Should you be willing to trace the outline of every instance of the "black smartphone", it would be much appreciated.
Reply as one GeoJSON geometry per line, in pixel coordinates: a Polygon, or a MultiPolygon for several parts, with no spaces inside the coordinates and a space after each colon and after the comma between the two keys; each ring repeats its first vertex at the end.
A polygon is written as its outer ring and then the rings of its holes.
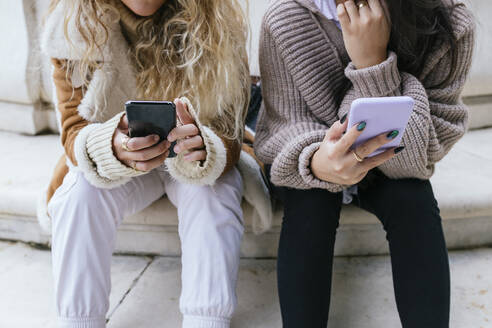
{"type": "MultiPolygon", "coordinates": [[[[160,136],[160,142],[167,138],[168,134],[176,125],[176,108],[174,103],[167,101],[129,101],[124,104],[129,124],[129,137],[144,137],[152,134],[156,134],[160,136]]],[[[173,151],[176,142],[173,142],[169,150],[169,158],[175,157],[176,153],[173,151]]]]}

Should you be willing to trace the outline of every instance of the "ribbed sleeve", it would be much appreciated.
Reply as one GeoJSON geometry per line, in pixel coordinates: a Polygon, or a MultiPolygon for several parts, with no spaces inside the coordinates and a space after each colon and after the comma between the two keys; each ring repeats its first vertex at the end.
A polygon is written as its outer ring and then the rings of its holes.
{"type": "Polygon", "coordinates": [[[185,96],[180,99],[187,104],[189,112],[193,117],[203,139],[207,155],[205,161],[194,161],[190,162],[183,159],[184,153],[180,153],[174,158],[170,158],[166,159],[166,165],[172,177],[183,183],[201,185],[213,185],[218,178],[223,174],[227,164],[227,156],[228,150],[225,146],[221,138],[211,129],[201,123],[197,114],[192,104],[185,96]]]}
{"type": "Polygon", "coordinates": [[[345,70],[345,74],[350,81],[360,97],[375,97],[394,96],[398,94],[400,89],[401,79],[397,64],[397,57],[395,53],[390,51],[387,59],[378,65],[357,70],[351,62],[345,70]]]}
{"type": "Polygon", "coordinates": [[[122,178],[129,178],[145,174],[145,172],[138,171],[123,164],[114,156],[112,145],[113,136],[124,112],[122,112],[106,122],[98,125],[97,128],[93,129],[89,134],[85,145],[89,156],[96,166],[97,172],[98,175],[109,180],[119,180],[122,178]]]}

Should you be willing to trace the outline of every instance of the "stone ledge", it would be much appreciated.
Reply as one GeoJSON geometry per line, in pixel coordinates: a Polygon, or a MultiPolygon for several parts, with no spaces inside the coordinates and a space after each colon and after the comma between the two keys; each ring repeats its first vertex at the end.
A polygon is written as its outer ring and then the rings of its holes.
{"type": "MultiPolygon", "coordinates": [[[[434,190],[440,205],[449,248],[460,248],[492,244],[492,191],[489,186],[492,185],[492,154],[490,150],[490,140],[492,140],[492,129],[470,131],[453,149],[447,157],[438,165],[436,174],[432,179],[434,190]]],[[[55,163],[62,151],[57,135],[49,135],[33,137],[0,132],[0,138],[6,141],[5,155],[8,161],[0,162],[0,170],[10,174],[0,176],[0,238],[48,244],[50,237],[42,233],[34,217],[37,196],[48,181],[55,163]]],[[[150,253],[164,255],[180,255],[180,245],[178,236],[176,211],[167,199],[163,198],[141,212],[125,219],[118,232],[116,251],[120,253],[150,253]]],[[[353,206],[345,206],[342,211],[341,224],[337,236],[336,255],[355,255],[384,254],[388,252],[384,231],[377,219],[372,215],[353,206]]],[[[242,246],[242,257],[275,257],[282,215],[281,210],[276,210],[273,230],[257,237],[251,232],[249,220],[251,208],[245,203],[243,207],[247,224],[242,246]]]]}
{"type": "MultiPolygon", "coordinates": [[[[151,254],[167,256],[179,256],[181,252],[177,226],[149,225],[141,225],[124,222],[118,230],[115,254],[151,254]]],[[[342,217],[340,226],[337,232],[337,241],[335,245],[335,256],[354,256],[381,255],[389,253],[385,232],[379,222],[367,223],[349,223],[342,217]]],[[[474,217],[454,219],[450,218],[443,218],[443,223],[448,249],[460,249],[492,245],[492,215],[481,217],[474,217]]],[[[50,238],[40,230],[35,218],[20,217],[4,215],[0,215],[0,239],[37,243],[49,246],[50,238]]],[[[241,246],[241,257],[246,258],[276,258],[279,235],[279,227],[275,227],[270,231],[261,235],[254,235],[251,231],[246,231],[241,246]]]]}
{"type": "Polygon", "coordinates": [[[487,96],[467,97],[463,99],[465,104],[469,107],[469,129],[477,129],[489,127],[492,127],[492,95],[487,96]]]}
{"type": "Polygon", "coordinates": [[[43,105],[39,104],[24,104],[0,101],[1,113],[0,126],[0,130],[26,134],[34,135],[44,131],[57,131],[56,115],[53,109],[45,109],[43,105]]]}

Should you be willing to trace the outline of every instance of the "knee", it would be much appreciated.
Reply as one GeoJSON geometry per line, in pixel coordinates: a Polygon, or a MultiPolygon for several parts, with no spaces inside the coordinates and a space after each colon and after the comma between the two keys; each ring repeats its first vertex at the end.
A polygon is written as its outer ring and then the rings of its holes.
{"type": "Polygon", "coordinates": [[[93,202],[98,197],[94,196],[98,193],[98,188],[90,185],[84,177],[82,173],[75,173],[69,172],[65,178],[62,184],[53,196],[50,202],[51,208],[58,207],[57,205],[66,204],[70,204],[70,207],[74,207],[83,206],[90,207],[93,202]]]}
{"type": "Polygon", "coordinates": [[[341,193],[332,193],[325,190],[315,189],[307,190],[287,189],[284,190],[284,197],[283,201],[284,209],[284,216],[283,223],[284,227],[289,226],[301,233],[304,231],[311,232],[318,232],[326,233],[330,231],[334,233],[338,226],[342,201],[342,197],[341,193]]]}
{"type": "Polygon", "coordinates": [[[101,215],[98,215],[99,212],[108,208],[102,190],[93,186],[84,178],[82,173],[69,173],[64,181],[48,204],[48,211],[54,226],[63,222],[63,225],[73,226],[76,225],[79,227],[84,226],[92,226],[91,222],[99,220],[101,215]]]}
{"type": "Polygon", "coordinates": [[[393,180],[387,191],[387,201],[385,203],[387,207],[385,220],[389,224],[403,226],[407,228],[417,227],[418,228],[428,227],[429,225],[440,224],[441,220],[438,205],[433,193],[432,188],[429,181],[413,179],[405,179],[403,180],[393,180]]]}
{"type": "Polygon", "coordinates": [[[178,205],[179,227],[181,236],[193,234],[193,239],[209,239],[213,236],[217,236],[234,232],[234,235],[240,235],[244,232],[243,221],[243,214],[241,206],[241,197],[236,194],[238,190],[231,190],[226,186],[190,186],[195,190],[191,193],[187,193],[192,195],[186,202],[178,205]]]}

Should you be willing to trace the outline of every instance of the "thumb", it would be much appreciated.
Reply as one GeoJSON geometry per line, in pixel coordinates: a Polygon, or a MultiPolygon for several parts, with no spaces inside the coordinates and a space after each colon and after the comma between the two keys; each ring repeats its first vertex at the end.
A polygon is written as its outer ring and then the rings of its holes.
{"type": "Polygon", "coordinates": [[[176,107],[176,112],[179,120],[183,125],[190,124],[194,124],[195,122],[194,118],[193,118],[188,109],[188,106],[182,100],[178,99],[176,99],[174,103],[175,103],[176,107]]]}
{"type": "Polygon", "coordinates": [[[326,141],[337,141],[342,137],[344,132],[347,130],[348,122],[348,121],[345,116],[342,119],[333,123],[329,130],[327,132],[324,139],[326,141]]]}
{"type": "Polygon", "coordinates": [[[119,124],[118,123],[118,128],[122,130],[127,130],[129,125],[128,120],[126,113],[121,117],[119,124]]]}

